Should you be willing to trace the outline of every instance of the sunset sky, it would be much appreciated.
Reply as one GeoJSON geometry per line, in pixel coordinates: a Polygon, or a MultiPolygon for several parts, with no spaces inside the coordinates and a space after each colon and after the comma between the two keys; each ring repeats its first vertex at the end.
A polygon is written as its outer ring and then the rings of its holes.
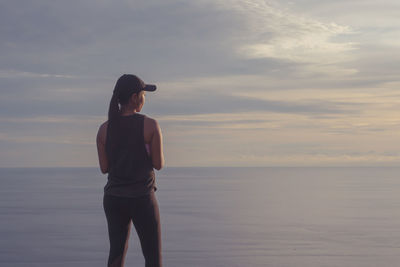
{"type": "Polygon", "coordinates": [[[156,93],[148,92],[143,113],[158,120],[163,132],[166,166],[400,166],[400,67],[400,21],[398,17],[400,2],[396,0],[373,1],[315,0],[277,1],[213,0],[179,1],[169,0],[126,1],[94,0],[65,1],[45,0],[40,1],[0,1],[0,167],[97,166],[96,136],[99,125],[105,121],[113,88],[118,77],[126,72],[136,74],[146,82],[158,85],[156,93]]]}

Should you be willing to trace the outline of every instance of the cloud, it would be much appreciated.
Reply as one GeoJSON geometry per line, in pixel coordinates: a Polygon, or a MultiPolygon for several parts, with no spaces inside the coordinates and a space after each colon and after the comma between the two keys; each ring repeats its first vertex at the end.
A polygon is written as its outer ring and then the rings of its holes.
{"type": "Polygon", "coordinates": [[[260,111],[284,113],[304,114],[313,113],[317,114],[334,113],[346,113],[353,112],[348,109],[346,109],[344,103],[335,103],[327,101],[310,101],[305,103],[260,99],[248,97],[243,97],[231,95],[226,95],[215,93],[211,95],[207,93],[193,93],[189,96],[181,96],[175,100],[173,105],[168,101],[160,99],[156,106],[152,107],[152,113],[159,114],[193,114],[216,113],[221,113],[255,111],[260,111]]]}
{"type": "Polygon", "coordinates": [[[20,117],[13,117],[9,116],[5,117],[0,117],[0,122],[3,123],[35,123],[40,124],[53,123],[51,124],[58,123],[64,124],[68,123],[72,123],[74,124],[81,123],[85,124],[89,123],[93,123],[97,124],[101,122],[104,118],[104,116],[69,116],[65,115],[57,116],[52,116],[48,115],[46,116],[42,116],[20,117]]]}
{"type": "Polygon", "coordinates": [[[232,22],[228,13],[222,13],[203,5],[190,2],[174,1],[159,1],[147,4],[135,2],[123,1],[112,2],[84,1],[70,3],[43,1],[39,4],[28,1],[15,3],[9,2],[0,12],[0,32],[3,37],[0,43],[3,52],[0,58],[4,68],[26,72],[53,73],[69,75],[114,75],[127,71],[150,76],[167,78],[197,74],[208,74],[222,68],[229,56],[223,43],[230,40],[229,34],[223,29],[232,22]]]}
{"type": "Polygon", "coordinates": [[[68,75],[56,74],[36,73],[32,72],[28,72],[13,70],[0,70],[0,78],[68,78],[76,78],[76,76],[68,75]]]}
{"type": "Polygon", "coordinates": [[[245,29],[242,38],[246,37],[246,41],[241,40],[240,45],[235,48],[237,52],[245,57],[252,58],[272,58],[290,61],[300,63],[310,63],[318,65],[318,68],[313,68],[314,71],[325,72],[334,70],[338,71],[342,68],[342,72],[350,74],[356,73],[357,69],[346,69],[336,64],[348,61],[352,59],[352,52],[356,47],[354,42],[334,41],[334,38],[341,35],[350,35],[352,31],[349,26],[332,23],[324,23],[320,21],[285,10],[277,6],[261,0],[249,1],[233,1],[219,1],[219,5],[228,10],[232,10],[233,14],[242,17],[245,29]]]}
{"type": "MultiPolygon", "coordinates": [[[[127,72],[133,72],[146,77],[156,77],[164,81],[187,77],[252,73],[262,73],[272,68],[280,68],[284,71],[290,71],[294,63],[317,63],[326,67],[335,61],[348,59],[349,55],[345,52],[353,47],[352,42],[335,42],[330,39],[336,36],[351,33],[349,27],[332,23],[328,24],[290,12],[279,6],[273,6],[263,1],[152,1],[146,3],[123,1],[111,2],[105,1],[101,2],[87,0],[74,3],[43,1],[40,4],[28,1],[6,4],[0,13],[0,32],[3,37],[0,43],[3,52],[0,58],[2,69],[18,71],[22,73],[44,73],[52,75],[78,76],[83,75],[111,76],[127,72]]],[[[352,74],[355,69],[342,68],[352,74]]]]}

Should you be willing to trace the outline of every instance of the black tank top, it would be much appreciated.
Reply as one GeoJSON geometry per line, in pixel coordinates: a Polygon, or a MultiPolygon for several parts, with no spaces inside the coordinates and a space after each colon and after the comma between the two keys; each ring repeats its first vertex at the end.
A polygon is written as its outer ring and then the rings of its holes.
{"type": "Polygon", "coordinates": [[[104,188],[104,194],[125,197],[137,197],[148,194],[152,191],[156,191],[155,176],[150,156],[147,153],[144,141],[144,115],[136,113],[128,116],[121,116],[120,121],[120,139],[113,161],[109,163],[108,181],[104,188]]]}

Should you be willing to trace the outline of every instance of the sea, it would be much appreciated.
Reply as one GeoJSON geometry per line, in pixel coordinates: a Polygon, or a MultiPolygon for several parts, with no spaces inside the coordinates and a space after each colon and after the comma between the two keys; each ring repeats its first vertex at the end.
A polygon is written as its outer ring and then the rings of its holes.
{"type": "MultiPolygon", "coordinates": [[[[167,167],[156,173],[157,188],[156,195],[159,204],[161,220],[163,267],[328,267],[400,267],[400,168],[394,167],[230,167],[195,167],[181,168],[167,167]]],[[[106,266],[109,248],[107,226],[102,203],[103,191],[107,178],[98,168],[0,168],[0,267],[65,267],[76,266],[93,267],[106,266]]],[[[144,266],[144,260],[137,234],[132,227],[125,266],[144,266]]]]}

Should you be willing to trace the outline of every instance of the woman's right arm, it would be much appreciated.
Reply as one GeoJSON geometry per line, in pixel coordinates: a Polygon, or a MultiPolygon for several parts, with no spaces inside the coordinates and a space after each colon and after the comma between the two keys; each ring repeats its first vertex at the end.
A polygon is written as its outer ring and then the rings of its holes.
{"type": "Polygon", "coordinates": [[[152,129],[153,127],[153,132],[150,145],[151,149],[151,156],[153,167],[158,170],[160,170],[164,165],[163,145],[161,128],[160,127],[157,121],[153,119],[151,119],[152,129]]]}
{"type": "Polygon", "coordinates": [[[96,139],[98,153],[99,163],[100,168],[102,173],[105,174],[108,172],[108,161],[105,148],[107,131],[107,126],[108,122],[104,122],[99,128],[96,139]]]}

